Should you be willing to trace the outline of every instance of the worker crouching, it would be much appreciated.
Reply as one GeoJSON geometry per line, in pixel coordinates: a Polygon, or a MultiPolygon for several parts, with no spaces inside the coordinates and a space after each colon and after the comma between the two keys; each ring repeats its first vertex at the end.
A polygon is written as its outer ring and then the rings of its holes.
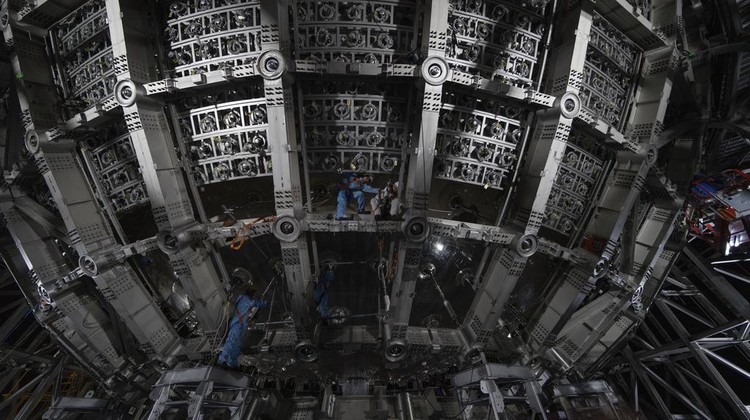
{"type": "Polygon", "coordinates": [[[369,185],[374,181],[372,175],[365,175],[360,177],[355,174],[344,174],[339,186],[340,188],[337,199],[337,208],[335,216],[336,220],[346,220],[345,212],[348,202],[352,199],[356,201],[358,214],[370,214],[365,209],[365,193],[378,194],[380,190],[369,185]]]}

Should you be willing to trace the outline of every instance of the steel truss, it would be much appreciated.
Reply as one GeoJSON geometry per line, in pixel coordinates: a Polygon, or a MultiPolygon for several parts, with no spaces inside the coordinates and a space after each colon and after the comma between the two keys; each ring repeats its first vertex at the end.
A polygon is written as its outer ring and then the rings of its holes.
{"type": "MultiPolygon", "coordinates": [[[[392,36],[417,37],[410,28],[389,21],[377,39],[383,52],[356,63],[336,62],[332,24],[302,23],[323,36],[320,48],[313,48],[306,37],[295,50],[289,31],[289,6],[303,5],[308,12],[333,6],[316,2],[261,0],[252,8],[260,19],[241,31],[245,40],[258,41],[230,66],[221,67],[211,57],[214,35],[198,48],[202,58],[195,63],[178,63],[173,76],[154,73],[160,62],[142,35],[149,32],[149,1],[105,0],[109,39],[116,85],[109,96],[57,124],[53,107],[55,93],[35,11],[64,15],[53,2],[39,0],[13,15],[2,5],[11,22],[2,28],[12,51],[13,70],[22,77],[18,82],[28,148],[45,177],[63,221],[38,214],[18,195],[5,199],[1,205],[27,266],[44,286],[53,290],[60,312],[54,320],[43,319],[60,336],[73,332],[69,348],[106,377],[124,374],[143,380],[125,367],[137,365],[130,352],[111,343],[136,338],[135,358],[154,357],[160,368],[170,367],[177,357],[199,360],[219,345],[229,278],[214,245],[225,246],[228,239],[273,234],[280,240],[286,284],[293,314],[291,325],[273,332],[271,344],[286,356],[309,339],[313,324],[311,290],[317,265],[316,232],[402,232],[395,247],[398,263],[388,296],[391,305],[382,318],[386,360],[398,363],[410,349],[482,361],[481,350],[489,347],[528,262],[537,251],[564,262],[566,269],[554,276],[543,307],[526,327],[528,358],[542,357],[567,369],[576,363],[588,368],[613,347],[640,315],[630,307],[649,304],[675,258],[670,240],[680,199],[656,164],[658,149],[668,143],[660,135],[676,66],[675,39],[681,2],[665,2],[648,19],[621,1],[573,1],[561,17],[554,46],[532,30],[524,9],[515,11],[534,56],[527,60],[517,51],[495,64],[502,77],[486,77],[491,42],[476,48],[461,28],[465,19],[487,28],[487,16],[477,16],[468,3],[459,10],[441,0],[425,2],[420,65],[390,63],[392,36]],[[298,165],[306,145],[295,130],[305,126],[293,105],[296,75],[376,75],[416,84],[422,92],[417,121],[397,124],[416,133],[400,150],[408,159],[403,196],[407,211],[404,222],[327,221],[303,208],[303,179],[308,189],[310,168],[298,165]],[[472,144],[484,140],[508,159],[505,168],[489,172],[490,164],[473,164],[457,182],[501,189],[493,173],[513,177],[495,227],[426,217],[437,155],[438,137],[450,131],[440,118],[452,110],[479,124],[489,116],[453,104],[450,96],[471,92],[522,106],[530,115],[523,128],[507,114],[502,121],[518,136],[519,156],[514,158],[505,139],[486,140],[478,127],[466,136],[472,144]],[[230,227],[209,223],[197,192],[198,184],[259,175],[245,162],[244,170],[230,175],[231,160],[215,149],[200,151],[199,169],[188,164],[187,136],[201,144],[223,123],[226,131],[237,127],[234,107],[266,110],[254,129],[267,138],[263,175],[273,177],[276,220],[250,226],[243,220],[230,227]],[[73,155],[74,139],[84,130],[116,120],[125,122],[159,235],[131,245],[118,231],[114,212],[98,202],[104,193],[90,191],[87,176],[73,155]],[[438,335],[409,325],[417,279],[423,273],[422,248],[428,235],[479,241],[490,246],[478,271],[470,310],[455,328],[438,335]],[[146,289],[146,282],[129,264],[126,258],[157,247],[166,253],[192,303],[203,334],[190,340],[181,339],[146,289]],[[193,89],[225,89],[230,83],[262,84],[262,96],[189,111],[190,122],[183,125],[170,98],[193,89]],[[605,75],[622,109],[598,109],[596,96],[598,67],[594,56],[607,45],[614,45],[626,64],[617,74],[640,78],[642,88],[630,92],[605,75]],[[94,279],[98,292],[116,311],[103,314],[78,295],[75,285],[86,274],[94,279]],[[123,322],[125,331],[92,333],[83,326],[83,315],[91,312],[99,324],[123,322]],[[615,159],[597,158],[594,151],[568,141],[572,135],[605,144],[615,159]],[[79,267],[65,267],[55,239],[69,242],[81,256],[79,267]],[[620,288],[583,305],[595,282],[606,276],[620,288]],[[646,188],[660,197],[658,203],[642,208],[639,204],[646,188]],[[552,204],[568,211],[568,223],[551,220],[552,204]],[[597,237],[602,246],[596,250],[578,244],[581,236],[597,237]],[[543,239],[543,226],[563,234],[564,240],[543,239]],[[549,86],[539,87],[543,74],[532,72],[537,65],[548,74],[549,86]],[[642,57],[645,65],[638,74],[633,65],[642,57]],[[521,68],[523,75],[509,76],[511,68],[521,68]],[[623,45],[604,37],[616,33],[623,45]],[[507,211],[512,196],[517,198],[513,211],[507,211]],[[548,49],[556,50],[546,64],[548,49]],[[512,224],[500,227],[512,215],[512,224]]],[[[207,11],[188,11],[187,7],[169,22],[170,47],[178,62],[192,48],[177,29],[183,24],[198,37],[201,26],[189,28],[194,13],[202,20],[207,11]]],[[[497,390],[486,382],[480,384],[498,407],[497,390]]],[[[355,344],[381,347],[369,336],[355,344]]],[[[441,156],[454,164],[466,156],[441,156]]],[[[163,404],[169,397],[163,387],[159,396],[163,404]]],[[[399,150],[389,143],[389,154],[399,150]]]]}
{"type": "Polygon", "coordinates": [[[743,295],[732,285],[733,281],[716,273],[696,249],[688,245],[667,277],[663,288],[655,298],[649,313],[629,342],[612,361],[609,376],[616,384],[628,390],[627,396],[633,400],[637,411],[641,407],[668,418],[684,415],[692,415],[698,418],[750,418],[750,409],[746,394],[739,385],[750,379],[748,367],[750,330],[750,305],[743,295]]]}

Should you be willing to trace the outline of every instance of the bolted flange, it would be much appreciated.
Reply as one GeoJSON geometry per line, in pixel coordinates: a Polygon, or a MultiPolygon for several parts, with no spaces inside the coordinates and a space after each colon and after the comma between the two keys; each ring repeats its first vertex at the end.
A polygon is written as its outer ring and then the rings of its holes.
{"type": "Polygon", "coordinates": [[[24,143],[26,148],[29,153],[34,154],[38,153],[40,148],[40,140],[39,136],[35,130],[28,130],[25,135],[24,143]]]}
{"type": "Polygon", "coordinates": [[[285,215],[278,218],[273,225],[273,231],[275,236],[280,240],[286,242],[293,242],[297,240],[301,232],[301,228],[299,223],[293,216],[285,215]]]}
{"type": "Polygon", "coordinates": [[[319,356],[319,351],[315,345],[309,340],[303,340],[297,344],[294,351],[296,359],[300,361],[308,363],[313,362],[317,360],[319,356]]]}
{"type": "Polygon", "coordinates": [[[518,236],[513,239],[512,244],[516,253],[523,257],[527,258],[533,255],[537,251],[538,247],[538,240],[536,236],[532,234],[523,234],[525,235],[518,236]]]}
{"type": "Polygon", "coordinates": [[[609,267],[609,261],[605,258],[603,258],[598,261],[595,265],[593,272],[593,276],[595,279],[599,279],[603,277],[607,274],[609,267]]]}
{"type": "Polygon", "coordinates": [[[286,64],[283,56],[281,52],[277,50],[268,50],[260,55],[257,62],[257,72],[264,78],[270,80],[278,79],[286,70],[286,64]]]}
{"type": "Polygon", "coordinates": [[[124,107],[133,105],[135,103],[137,92],[137,88],[135,84],[132,80],[129,79],[119,80],[115,86],[115,97],[119,105],[124,107]]]}
{"type": "Polygon", "coordinates": [[[93,277],[97,275],[99,268],[93,258],[86,255],[84,255],[79,258],[79,266],[82,272],[89,277],[93,277]]]}
{"type": "Polygon", "coordinates": [[[422,242],[429,236],[431,228],[427,219],[423,217],[414,217],[402,223],[402,232],[410,242],[422,242]]]}
{"type": "Polygon", "coordinates": [[[109,250],[103,250],[94,255],[83,255],[79,257],[79,267],[84,274],[91,277],[95,276],[114,265],[118,263],[118,258],[115,254],[118,250],[110,248],[109,250]]]}
{"type": "Polygon", "coordinates": [[[407,352],[405,343],[400,340],[391,340],[386,347],[385,352],[385,356],[388,361],[393,362],[397,362],[404,358],[407,352]]]}
{"type": "Polygon", "coordinates": [[[157,356],[151,359],[153,368],[159,373],[163,373],[172,369],[175,365],[175,361],[170,357],[164,358],[157,356]]]}
{"type": "Polygon", "coordinates": [[[166,231],[162,231],[157,234],[157,245],[160,250],[166,254],[171,255],[178,253],[181,248],[179,237],[172,232],[166,231]]]}
{"type": "Polygon", "coordinates": [[[482,356],[482,347],[477,344],[473,344],[464,354],[464,356],[469,362],[474,363],[480,360],[482,356]]]}
{"type": "Polygon", "coordinates": [[[422,62],[421,71],[421,75],[428,84],[436,86],[441,85],[447,80],[450,74],[447,62],[442,57],[429,57],[422,62]]]}
{"type": "Polygon", "coordinates": [[[559,105],[561,113],[565,118],[574,119],[580,112],[581,108],[581,104],[580,97],[576,93],[572,92],[567,92],[562,95],[559,101],[559,105]]]}

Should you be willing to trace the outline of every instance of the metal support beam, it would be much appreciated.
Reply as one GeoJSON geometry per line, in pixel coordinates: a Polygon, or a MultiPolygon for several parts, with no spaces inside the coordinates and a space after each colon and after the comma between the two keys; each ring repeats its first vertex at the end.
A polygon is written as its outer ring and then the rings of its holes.
{"type": "MultiPolygon", "coordinates": [[[[712,309],[706,312],[712,319],[707,319],[688,310],[689,301],[701,302],[707,298],[702,295],[688,295],[679,298],[685,302],[686,307],[671,301],[669,294],[654,300],[658,311],[651,311],[649,317],[656,326],[662,329],[660,319],[653,319],[658,315],[679,336],[676,341],[660,344],[652,334],[648,337],[654,344],[651,348],[634,354],[628,349],[624,352],[629,364],[624,366],[640,376],[644,373],[662,386],[684,406],[689,408],[696,414],[703,418],[726,418],[730,416],[725,410],[722,400],[728,401],[728,406],[733,412],[732,416],[739,418],[750,418],[750,412],[736,391],[727,381],[711,360],[713,359],[736,371],[740,375],[750,379],[750,374],[732,360],[717,353],[718,349],[735,346],[743,352],[750,323],[746,318],[734,321],[718,323],[725,320],[724,315],[712,309]],[[695,320],[710,327],[706,330],[691,334],[675,310],[695,320]],[[672,377],[663,377],[658,375],[654,367],[664,363],[672,377]],[[697,393],[694,385],[707,392],[697,393]],[[647,360],[650,367],[643,366],[647,360]]],[[[697,269],[684,272],[676,269],[673,275],[680,279],[679,283],[675,282],[669,283],[681,288],[691,288],[693,281],[705,281],[706,274],[697,269]]],[[[698,263],[703,262],[695,255],[689,255],[692,251],[688,245],[682,261],[698,263]]],[[[650,393],[650,398],[660,406],[659,397],[650,393]]],[[[661,401],[668,407],[671,403],[669,399],[661,401]]]]}
{"type": "Polygon", "coordinates": [[[646,372],[658,383],[666,390],[671,394],[677,397],[684,404],[692,410],[702,418],[707,419],[711,419],[712,417],[705,413],[702,409],[697,406],[686,396],[677,390],[673,388],[670,384],[659,375],[652,370],[645,366],[642,366],[645,372],[646,372]]]}
{"type": "Polygon", "coordinates": [[[18,412],[15,417],[15,419],[25,419],[30,418],[36,408],[49,387],[58,376],[64,367],[65,355],[61,355],[57,357],[56,363],[50,366],[44,379],[36,386],[34,390],[24,403],[22,408],[18,412]]]}
{"type": "Polygon", "coordinates": [[[697,274],[696,279],[713,292],[737,315],[745,319],[750,319],[750,302],[740,293],[738,293],[728,280],[714,272],[708,264],[698,253],[688,246],[683,251],[683,255],[687,258],[686,261],[690,263],[690,267],[694,270],[693,273],[697,274]]]}
{"type": "Polygon", "coordinates": [[[262,75],[267,105],[268,127],[268,137],[272,163],[276,213],[279,219],[275,225],[274,232],[281,241],[282,258],[284,263],[285,277],[295,323],[298,328],[307,328],[311,323],[312,277],[309,252],[306,234],[302,234],[299,222],[305,218],[299,160],[300,147],[297,140],[292,84],[288,71],[291,60],[288,13],[289,1],[261,0],[261,20],[263,24],[263,32],[261,38],[261,47],[263,53],[258,60],[258,73],[262,75]]]}
{"type": "Polygon", "coordinates": [[[709,377],[719,388],[723,390],[722,397],[730,402],[731,407],[739,418],[750,419],[750,411],[728,382],[724,378],[709,359],[701,346],[696,343],[689,343],[688,345],[698,361],[709,377]]]}
{"type": "MultiPolygon", "coordinates": [[[[106,372],[119,367],[125,362],[115,349],[112,340],[103,327],[111,322],[105,313],[91,302],[89,297],[80,296],[69,286],[62,283],[62,277],[70,271],[53,238],[47,236],[44,228],[37,225],[14,207],[10,197],[6,196],[0,202],[0,207],[7,221],[6,225],[19,251],[23,257],[27,269],[32,271],[39,282],[53,296],[58,308],[63,316],[62,320],[50,322],[50,328],[57,329],[59,333],[76,331],[78,340],[84,345],[78,351],[93,364],[106,372]],[[83,326],[86,318],[86,327],[83,326]]],[[[21,313],[26,314],[31,310],[24,305],[17,310],[16,320],[21,313]]],[[[5,322],[6,326],[17,325],[5,322]]]]}
{"type": "MultiPolygon", "coordinates": [[[[443,84],[449,77],[449,69],[445,56],[449,4],[439,0],[432,0],[429,4],[422,36],[423,42],[422,50],[427,56],[420,69],[423,81],[419,85],[424,89],[422,108],[417,135],[410,146],[404,203],[407,221],[420,221],[418,231],[406,231],[405,235],[414,237],[416,241],[400,240],[397,253],[398,265],[390,296],[391,303],[389,325],[395,339],[405,342],[415,287],[419,272],[419,265],[422,258],[422,240],[430,233],[421,231],[430,229],[426,219],[428,198],[430,194],[438,124],[442,102],[443,84]]],[[[406,229],[412,229],[408,223],[406,229]]]]}
{"type": "Polygon", "coordinates": [[[514,250],[505,248],[495,250],[483,277],[484,281],[478,285],[476,295],[462,325],[462,329],[466,335],[478,344],[484,346],[489,340],[492,333],[496,328],[503,310],[525,266],[527,259],[514,250]]]}
{"type": "MultiPolygon", "coordinates": [[[[529,156],[533,157],[523,168],[525,183],[518,198],[521,217],[520,222],[525,225],[522,236],[518,236],[510,248],[496,251],[493,259],[488,263],[486,280],[480,286],[464,321],[463,330],[479,344],[485,344],[492,333],[509,297],[525,267],[527,258],[535,252],[537,247],[536,236],[541,226],[554,181],[560,167],[575,113],[563,112],[560,105],[537,114],[536,127],[529,146],[529,156]]],[[[580,7],[565,15],[559,29],[563,34],[561,38],[567,40],[556,47],[550,79],[562,81],[551,87],[552,94],[560,96],[575,102],[577,98],[591,23],[591,14],[580,7]]]]}
{"type": "Polygon", "coordinates": [[[664,418],[671,418],[672,414],[662,398],[661,393],[658,392],[647,373],[645,373],[640,363],[633,355],[630,349],[625,349],[624,353],[628,360],[633,371],[635,372],[640,384],[644,385],[648,394],[660,412],[660,415],[664,418]]]}
{"type": "MultiPolygon", "coordinates": [[[[157,227],[163,232],[163,240],[174,239],[197,223],[193,212],[192,203],[179,162],[163,104],[145,96],[142,85],[151,81],[153,76],[150,72],[154,60],[149,39],[142,36],[151,30],[149,13],[151,8],[146,1],[107,0],[107,15],[113,54],[118,65],[115,97],[122,108],[146,187],[157,227]]],[[[203,332],[210,338],[216,339],[223,319],[224,304],[227,298],[221,277],[214,264],[224,264],[219,260],[215,262],[211,251],[201,247],[194,249],[195,243],[178,245],[170,254],[170,261],[191,301],[203,332]]]]}

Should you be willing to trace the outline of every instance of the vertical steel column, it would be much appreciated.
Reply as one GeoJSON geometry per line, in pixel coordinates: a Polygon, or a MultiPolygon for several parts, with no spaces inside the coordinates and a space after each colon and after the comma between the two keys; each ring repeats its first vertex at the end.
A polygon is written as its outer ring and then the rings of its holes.
{"type": "Polygon", "coordinates": [[[533,339],[531,342],[539,353],[544,352],[556,339],[560,331],[580,305],[585,297],[591,290],[596,280],[605,274],[610,260],[614,253],[630,212],[640,194],[648,171],[648,165],[642,160],[633,164],[625,157],[634,157],[633,154],[623,152],[619,155],[626,161],[617,164],[614,174],[608,183],[597,207],[596,213],[590,222],[586,233],[602,238],[608,238],[600,260],[595,267],[575,267],[570,269],[553,293],[547,297],[543,312],[539,314],[536,323],[530,325],[530,335],[533,339]]]}
{"type": "Polygon", "coordinates": [[[422,107],[418,133],[414,147],[409,154],[407,180],[405,194],[405,200],[408,217],[426,216],[428,199],[431,185],[438,124],[442,102],[443,84],[449,77],[450,70],[445,59],[445,52],[447,35],[445,31],[448,20],[449,3],[438,0],[431,0],[423,31],[423,43],[422,50],[427,53],[427,57],[422,63],[420,73],[423,80],[422,86],[424,90],[422,107]]]}
{"type": "MultiPolygon", "coordinates": [[[[59,313],[38,311],[34,313],[40,328],[46,327],[46,332],[57,343],[58,347],[77,361],[78,365],[86,369],[93,378],[105,382],[109,377],[106,372],[101,372],[94,360],[99,354],[82,338],[81,334],[75,333],[70,326],[72,322],[60,311],[59,313]]],[[[37,297],[36,285],[32,278],[36,274],[29,270],[21,252],[12,239],[6,236],[6,239],[10,239],[10,243],[3,242],[0,246],[0,252],[3,262],[11,273],[17,285],[24,295],[25,301],[32,305],[40,303],[37,297]]],[[[11,318],[7,321],[13,322],[8,326],[15,327],[21,318],[11,318]]],[[[25,309],[24,313],[31,311],[25,302],[20,308],[25,309]]],[[[5,332],[0,332],[0,338],[8,335],[8,328],[4,327],[5,332]]],[[[37,333],[37,329],[31,328],[26,333],[37,333]]]]}
{"type": "Polygon", "coordinates": [[[273,232],[280,240],[286,280],[295,322],[298,327],[306,327],[311,321],[310,305],[312,280],[309,251],[306,237],[301,231],[300,221],[305,217],[300,174],[299,153],[301,148],[297,139],[292,83],[288,67],[292,61],[289,27],[289,1],[261,0],[261,21],[263,26],[261,38],[262,55],[258,59],[258,73],[263,76],[268,118],[268,138],[272,164],[276,211],[278,219],[274,224],[273,232]]]}
{"type": "Polygon", "coordinates": [[[552,188],[563,157],[573,120],[580,110],[581,106],[578,94],[583,73],[583,67],[592,19],[590,2],[585,3],[567,13],[558,27],[559,35],[565,40],[556,47],[549,78],[553,84],[546,89],[552,94],[560,96],[555,108],[538,112],[534,131],[526,154],[532,158],[524,164],[524,183],[519,189],[517,221],[525,225],[523,233],[514,240],[512,247],[497,250],[486,270],[485,281],[480,285],[461,329],[479,344],[485,344],[494,330],[507,301],[525,267],[527,259],[537,250],[537,234],[541,225],[552,188]]]}
{"type": "Polygon", "coordinates": [[[135,0],[107,0],[107,15],[118,82],[115,88],[115,97],[122,108],[150,200],[157,226],[162,233],[160,247],[169,249],[171,263],[190,299],[203,331],[210,335],[220,329],[223,318],[223,306],[227,297],[209,250],[201,249],[195,250],[178,240],[181,233],[195,228],[197,224],[188,192],[164,110],[164,105],[145,96],[142,84],[152,81],[152,69],[155,65],[152,39],[142,36],[152,30],[149,13],[150,7],[148,2],[135,0]]]}
{"type": "Polygon", "coordinates": [[[482,283],[478,284],[475,297],[460,328],[466,336],[476,344],[483,346],[487,343],[496,327],[505,306],[523,271],[528,257],[536,251],[536,237],[532,235],[525,235],[515,238],[513,245],[507,248],[499,248],[495,250],[484,274],[482,283]]]}
{"type": "Polygon", "coordinates": [[[519,210],[517,218],[521,222],[526,222],[525,234],[537,234],[545,214],[547,203],[565,151],[573,120],[581,110],[581,102],[578,96],[583,76],[583,69],[592,21],[592,3],[584,0],[581,5],[561,15],[562,19],[558,25],[556,35],[564,41],[554,47],[546,92],[559,97],[554,108],[538,112],[536,126],[526,155],[532,158],[526,162],[522,178],[525,182],[523,188],[519,188],[519,210]]]}
{"type": "Polygon", "coordinates": [[[449,3],[441,0],[432,0],[425,9],[425,23],[423,27],[423,42],[422,49],[427,55],[421,66],[421,77],[425,80],[421,85],[424,90],[421,115],[419,119],[416,142],[409,154],[404,200],[406,212],[403,230],[407,240],[401,240],[397,251],[398,265],[390,296],[391,306],[389,313],[389,324],[398,346],[405,342],[406,335],[422,253],[422,243],[429,234],[429,225],[426,218],[429,194],[431,186],[437,131],[442,99],[443,84],[449,77],[450,70],[445,57],[449,3]]]}

